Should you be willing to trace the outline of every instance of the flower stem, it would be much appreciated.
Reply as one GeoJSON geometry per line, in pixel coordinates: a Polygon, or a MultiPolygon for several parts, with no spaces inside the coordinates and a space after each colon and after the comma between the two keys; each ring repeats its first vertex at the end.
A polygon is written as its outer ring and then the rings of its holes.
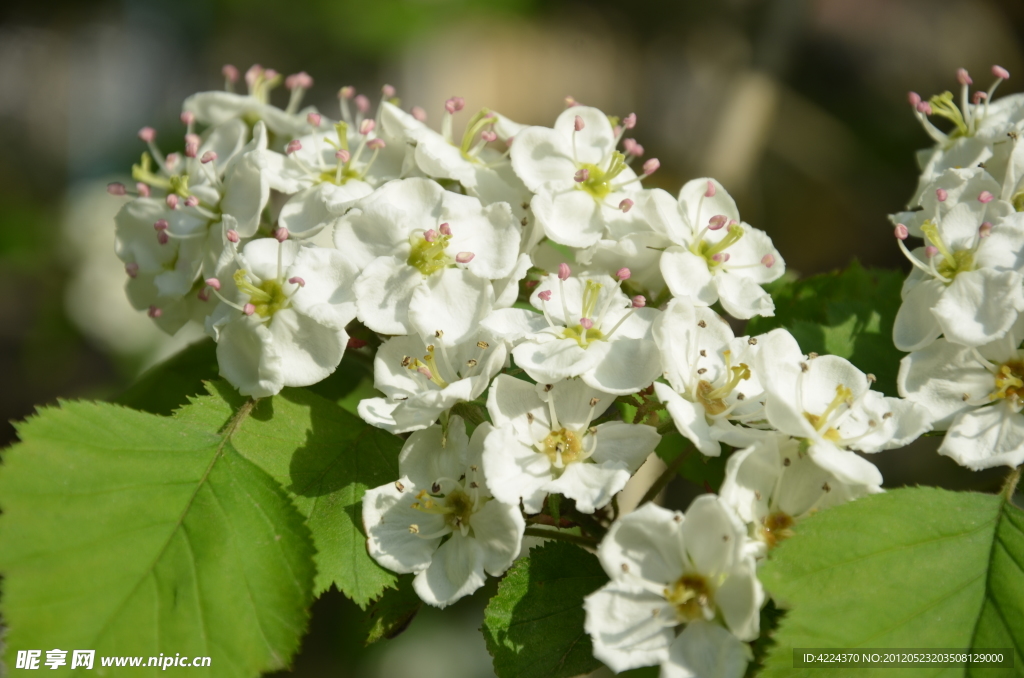
{"type": "Polygon", "coordinates": [[[1024,464],[1015,468],[1007,478],[1003,486],[1001,493],[1007,502],[1012,503],[1013,496],[1016,490],[1022,474],[1022,470],[1024,470],[1024,464]]]}

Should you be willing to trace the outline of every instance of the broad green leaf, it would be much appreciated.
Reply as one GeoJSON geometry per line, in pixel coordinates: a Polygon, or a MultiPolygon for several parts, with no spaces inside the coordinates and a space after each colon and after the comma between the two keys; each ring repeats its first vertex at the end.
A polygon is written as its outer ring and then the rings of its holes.
{"type": "MultiPolygon", "coordinates": [[[[306,517],[317,550],[315,590],[317,596],[333,584],[363,608],[386,588],[394,585],[395,576],[375,563],[368,554],[361,516],[362,496],[366,490],[397,480],[399,476],[397,459],[402,445],[402,439],[369,425],[333,403],[304,389],[285,389],[276,396],[259,400],[251,416],[242,422],[232,439],[239,453],[275,478],[290,494],[299,511],[306,517]]],[[[219,398],[208,400],[206,416],[210,422],[227,420],[239,397],[232,387],[224,382],[215,382],[209,387],[219,398]]]]}
{"type": "Polygon", "coordinates": [[[406,630],[424,604],[413,589],[413,575],[407,574],[398,577],[396,588],[386,590],[382,596],[368,607],[367,621],[366,644],[371,644],[384,639],[392,639],[406,630]]]}
{"type": "Polygon", "coordinates": [[[206,393],[202,382],[217,378],[219,372],[216,355],[216,345],[211,338],[190,345],[166,360],[152,367],[141,375],[135,383],[114,399],[116,403],[155,414],[168,415],[188,403],[190,397],[206,393]]]}
{"type": "MultiPolygon", "coordinates": [[[[762,582],[782,607],[790,608],[779,627],[762,675],[828,677],[849,675],[850,668],[793,668],[793,648],[1016,648],[1016,675],[1024,674],[1024,513],[998,496],[925,488],[898,489],[824,511],[801,522],[795,536],[779,545],[761,571],[762,582]]],[[[1006,675],[1006,669],[973,669],[900,669],[900,676],[1006,675]]],[[[857,675],[892,675],[888,669],[857,669],[857,675]]]]}
{"type": "MultiPolygon", "coordinates": [[[[19,649],[94,649],[100,655],[156,656],[162,654],[212,657],[210,669],[191,669],[194,675],[244,677],[287,666],[306,627],[314,574],[312,539],[300,516],[276,482],[235,450],[233,434],[250,413],[246,405],[225,428],[223,418],[208,426],[189,414],[213,400],[203,397],[176,417],[162,417],[109,404],[65,401],[59,408],[46,408],[17,427],[22,442],[5,451],[0,476],[0,571],[4,578],[2,612],[9,629],[6,646],[8,663],[19,649]]],[[[161,675],[157,669],[133,668],[130,675],[161,675]]]]}
{"type": "Polygon", "coordinates": [[[897,396],[895,381],[902,353],[892,343],[893,323],[901,302],[900,292],[904,276],[900,271],[868,270],[855,261],[843,271],[818,275],[799,281],[784,279],[770,286],[776,308],[774,317],[755,317],[749,321],[745,332],[752,335],[760,334],[779,327],[789,329],[804,351],[838,355],[848,359],[863,371],[875,374],[878,380],[875,388],[891,396],[897,396]]]}
{"type": "Polygon", "coordinates": [[[531,550],[528,556],[519,559],[502,580],[497,594],[488,604],[482,629],[490,652],[494,658],[494,669],[499,678],[566,678],[593,671],[602,664],[593,657],[590,639],[583,628],[585,615],[582,605],[584,598],[609,580],[595,556],[577,546],[562,542],[551,541],[531,550]]]}

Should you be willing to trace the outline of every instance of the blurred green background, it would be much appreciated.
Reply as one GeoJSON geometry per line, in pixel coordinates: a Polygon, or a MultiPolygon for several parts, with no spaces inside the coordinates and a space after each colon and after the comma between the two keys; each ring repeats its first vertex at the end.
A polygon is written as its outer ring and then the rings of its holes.
{"type": "MultiPolygon", "coordinates": [[[[113,255],[113,215],[120,203],[104,192],[106,182],[123,178],[142,148],[134,133],[145,124],[164,132],[162,142],[180,135],[180,101],[195,91],[221,88],[220,66],[231,62],[243,70],[255,61],[286,74],[305,69],[316,81],[306,101],[335,116],[337,89],[350,84],[374,98],[383,82],[395,85],[405,106],[421,105],[436,122],[446,97],[460,94],[471,108],[487,105],[520,122],[551,125],[567,95],[615,114],[638,113],[637,139],[663,166],[650,183],[674,192],[688,179],[713,174],[736,197],[745,220],[769,233],[792,270],[805,275],[844,266],[855,257],[868,266],[905,267],[885,216],[903,207],[916,182],[914,151],[928,141],[905,104],[908,89],[928,95],[955,87],[954,69],[965,66],[985,88],[990,65],[998,62],[1014,75],[1001,92],[1019,91],[1024,80],[1024,3],[1018,0],[655,0],[576,2],[561,0],[307,0],[299,3],[256,0],[96,1],[92,0],[6,1],[0,8],[0,354],[0,446],[15,436],[9,422],[58,397],[112,398],[146,366],[181,348],[199,335],[163,336],[123,300],[123,268],[113,255]]],[[[334,594],[320,601],[295,673],[305,676],[487,676],[491,670],[478,632],[481,595],[460,603],[452,613],[422,615],[399,640],[365,651],[355,634],[363,613],[334,594]]],[[[891,486],[914,482],[985,489],[994,481],[993,474],[968,474],[934,455],[934,438],[880,464],[891,486]]],[[[669,488],[667,502],[682,509],[700,488],[681,480],[669,488]]]]}

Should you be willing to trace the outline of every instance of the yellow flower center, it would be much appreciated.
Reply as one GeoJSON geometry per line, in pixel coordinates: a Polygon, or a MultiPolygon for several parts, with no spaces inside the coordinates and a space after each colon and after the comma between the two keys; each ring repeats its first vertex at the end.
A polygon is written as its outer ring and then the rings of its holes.
{"type": "Polygon", "coordinates": [[[664,593],[665,599],[675,607],[680,623],[686,623],[699,619],[705,619],[704,610],[713,607],[713,594],[706,578],[697,574],[688,574],[681,577],[669,589],[665,589],[664,593]]]}

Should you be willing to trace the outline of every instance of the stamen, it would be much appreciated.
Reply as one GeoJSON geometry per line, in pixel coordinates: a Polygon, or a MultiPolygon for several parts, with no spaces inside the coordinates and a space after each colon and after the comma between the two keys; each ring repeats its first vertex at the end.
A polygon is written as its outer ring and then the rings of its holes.
{"type": "Polygon", "coordinates": [[[909,236],[909,230],[904,224],[900,223],[895,226],[894,232],[894,236],[900,240],[906,240],[909,236]]]}
{"type": "Polygon", "coordinates": [[[136,188],[140,196],[146,198],[150,197],[150,187],[146,184],[142,182],[136,182],[136,188]]]}
{"type": "Polygon", "coordinates": [[[427,119],[427,115],[426,111],[422,108],[418,106],[414,106],[411,110],[411,113],[414,118],[415,119],[421,122],[425,122],[427,119]]]}
{"type": "Polygon", "coordinates": [[[459,252],[455,258],[457,263],[463,264],[467,264],[474,258],[475,254],[471,252],[459,252]]]}
{"type": "Polygon", "coordinates": [[[169,237],[166,231],[160,231],[157,232],[156,236],[157,240],[160,245],[166,245],[169,241],[169,237]]]}
{"type": "MultiPolygon", "coordinates": [[[[375,138],[370,140],[366,143],[367,148],[372,149],[370,150],[378,151],[386,147],[386,143],[383,139],[379,138],[375,138]]],[[[368,164],[372,164],[373,160],[372,159],[368,164]]]]}
{"type": "Polygon", "coordinates": [[[450,226],[448,222],[445,222],[439,225],[438,230],[442,235],[447,236],[451,236],[452,232],[450,226]]]}
{"type": "Polygon", "coordinates": [[[293,277],[288,279],[288,283],[297,285],[300,287],[304,287],[306,283],[305,283],[304,279],[298,276],[293,277]]]}
{"type": "Polygon", "coordinates": [[[714,231],[720,230],[722,228],[728,223],[729,219],[724,215],[717,215],[712,217],[708,224],[706,228],[709,230],[714,231]]]}
{"type": "Polygon", "coordinates": [[[978,198],[978,201],[984,204],[991,202],[994,198],[993,194],[988,191],[982,191],[978,198]]]}
{"type": "Polygon", "coordinates": [[[124,184],[119,182],[112,182],[107,185],[107,191],[110,195],[119,196],[123,196],[127,194],[127,190],[124,184]]]}
{"type": "Polygon", "coordinates": [[[941,188],[937,188],[935,192],[937,198],[939,202],[944,202],[948,199],[948,194],[946,190],[941,188]]]}
{"type": "Polygon", "coordinates": [[[234,243],[238,243],[240,239],[239,234],[233,229],[227,230],[225,235],[228,241],[234,243]]]}
{"type": "Polygon", "coordinates": [[[252,316],[255,311],[255,305],[251,303],[246,303],[243,307],[243,313],[247,316],[252,316]]]}
{"type": "Polygon", "coordinates": [[[635,140],[636,139],[628,138],[623,140],[623,148],[627,155],[634,157],[642,157],[644,153],[644,149],[642,145],[638,144],[635,140]]]}
{"type": "Polygon", "coordinates": [[[206,151],[202,156],[199,161],[203,164],[207,164],[217,159],[217,153],[213,151],[206,151]]]}
{"type": "Polygon", "coordinates": [[[708,198],[714,197],[716,193],[716,188],[714,184],[711,180],[707,180],[707,188],[704,196],[708,198]]]}
{"type": "Polygon", "coordinates": [[[320,127],[322,120],[322,116],[317,113],[309,113],[307,116],[307,122],[312,126],[316,128],[320,127]]]}
{"type": "Polygon", "coordinates": [[[138,137],[145,142],[151,143],[155,140],[156,136],[156,132],[154,128],[147,126],[140,129],[138,133],[138,137]]]}
{"type": "Polygon", "coordinates": [[[298,151],[302,149],[302,145],[298,138],[289,142],[286,147],[285,152],[286,155],[291,155],[298,151]]]}
{"type": "Polygon", "coordinates": [[[583,130],[585,128],[585,124],[583,118],[577,114],[574,119],[574,130],[578,132],[583,130]]]}
{"type": "Polygon", "coordinates": [[[281,227],[274,230],[273,236],[277,241],[282,243],[289,238],[289,230],[285,227],[281,227]]]}
{"type": "Polygon", "coordinates": [[[370,100],[364,95],[360,94],[355,96],[354,100],[357,110],[360,114],[364,114],[368,112],[370,108],[370,100]]]}
{"type": "Polygon", "coordinates": [[[761,262],[766,268],[772,268],[775,263],[775,259],[774,255],[769,253],[762,257],[761,262]]]}
{"type": "Polygon", "coordinates": [[[979,228],[979,238],[985,238],[991,235],[992,229],[992,224],[989,222],[983,222],[979,228]]]}
{"type": "Polygon", "coordinates": [[[578,183],[585,183],[589,178],[589,169],[581,169],[576,172],[574,176],[574,180],[578,183]]]}
{"type": "Polygon", "coordinates": [[[616,276],[619,281],[625,281],[631,277],[631,272],[629,268],[623,267],[617,271],[616,276]]]}
{"type": "Polygon", "coordinates": [[[161,317],[162,313],[162,309],[152,304],[149,308],[147,313],[149,317],[155,319],[161,317]]]}
{"type": "Polygon", "coordinates": [[[635,113],[631,113],[624,117],[622,121],[622,127],[627,130],[635,127],[636,123],[637,117],[635,113]]]}
{"type": "Polygon", "coordinates": [[[367,118],[362,121],[359,126],[359,133],[365,136],[372,132],[376,128],[376,123],[373,119],[367,118]]]}
{"type": "Polygon", "coordinates": [[[642,295],[637,295],[632,298],[631,302],[633,308],[642,308],[646,306],[646,298],[642,295]]]}
{"type": "Polygon", "coordinates": [[[139,269],[139,265],[134,262],[130,262],[125,265],[125,271],[128,276],[132,278],[136,278],[138,274],[139,269]]]}
{"type": "Polygon", "coordinates": [[[618,207],[623,213],[627,213],[634,205],[634,201],[628,198],[625,198],[620,202],[618,207]]]}
{"type": "Polygon", "coordinates": [[[648,160],[643,164],[644,177],[649,176],[660,168],[660,161],[656,158],[652,158],[648,160]]]}

